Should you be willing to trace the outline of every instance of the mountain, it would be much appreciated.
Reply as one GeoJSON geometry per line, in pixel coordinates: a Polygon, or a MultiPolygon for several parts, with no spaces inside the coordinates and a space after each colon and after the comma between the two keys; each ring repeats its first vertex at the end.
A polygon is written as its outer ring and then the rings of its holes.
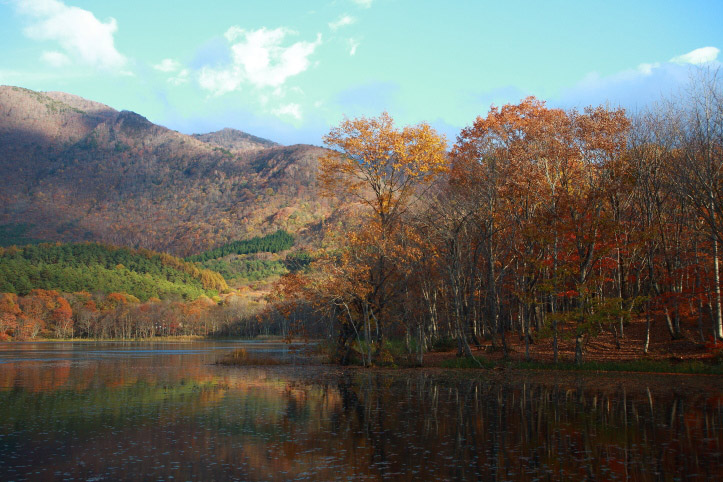
{"type": "Polygon", "coordinates": [[[225,128],[215,132],[204,134],[194,134],[193,137],[209,144],[235,152],[254,151],[271,147],[279,146],[275,142],[262,138],[235,129],[225,128]]]}
{"type": "Polygon", "coordinates": [[[0,225],[10,230],[22,224],[24,236],[49,241],[96,241],[189,256],[230,242],[284,229],[303,241],[314,235],[332,209],[328,201],[317,199],[316,181],[317,161],[324,149],[309,145],[284,146],[231,129],[203,135],[189,136],[152,123],[137,113],[113,109],[103,104],[60,92],[37,92],[17,87],[0,86],[0,225]]]}

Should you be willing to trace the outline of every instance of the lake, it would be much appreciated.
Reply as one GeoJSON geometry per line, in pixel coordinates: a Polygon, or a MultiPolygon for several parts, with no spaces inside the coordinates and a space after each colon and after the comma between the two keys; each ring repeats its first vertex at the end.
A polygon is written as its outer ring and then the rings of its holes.
{"type": "Polygon", "coordinates": [[[223,367],[212,363],[239,346],[269,356],[289,356],[286,344],[236,342],[134,343],[130,342],[0,343],[0,480],[170,480],[619,480],[723,480],[723,381],[721,377],[635,374],[436,370],[370,370],[317,366],[223,367]]]}

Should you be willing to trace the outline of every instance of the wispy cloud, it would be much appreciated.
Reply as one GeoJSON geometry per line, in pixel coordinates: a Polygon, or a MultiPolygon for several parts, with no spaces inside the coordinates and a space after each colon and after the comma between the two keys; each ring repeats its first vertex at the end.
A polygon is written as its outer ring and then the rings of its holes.
{"type": "Polygon", "coordinates": [[[682,55],[674,57],[669,61],[671,62],[681,64],[693,64],[697,65],[711,62],[716,60],[720,50],[715,47],[709,46],[696,49],[692,51],[682,55]]]}
{"type": "Polygon", "coordinates": [[[301,120],[302,116],[301,105],[294,103],[290,103],[279,106],[280,107],[273,110],[272,113],[280,117],[285,117],[283,116],[291,117],[297,120],[301,120]]]}
{"type": "Polygon", "coordinates": [[[707,66],[720,67],[717,57],[720,49],[713,47],[705,47],[674,57],[667,62],[642,63],[635,68],[624,70],[608,76],[601,76],[595,73],[588,74],[584,79],[571,88],[567,89],[553,102],[566,107],[579,107],[587,105],[610,103],[634,110],[639,109],[664,97],[676,94],[687,85],[695,69],[707,66]]]}
{"type": "Polygon", "coordinates": [[[257,88],[272,87],[280,87],[291,77],[305,71],[310,65],[309,58],[321,43],[321,34],[312,42],[300,41],[287,46],[283,45],[285,37],[294,33],[290,30],[283,28],[272,29],[244,30],[238,27],[231,27],[225,34],[231,50],[231,63],[220,67],[205,66],[201,69],[199,80],[200,86],[216,95],[220,95],[240,89],[245,83],[257,88]]]}
{"type": "Polygon", "coordinates": [[[349,55],[353,57],[356,53],[357,49],[360,45],[359,41],[353,38],[349,38],[351,39],[348,39],[349,49],[349,55]]]}
{"type": "Polygon", "coordinates": [[[71,60],[66,55],[61,52],[55,51],[44,51],[41,55],[41,60],[47,64],[53,67],[63,67],[71,64],[71,60]]]}
{"type": "Polygon", "coordinates": [[[653,70],[658,68],[659,66],[660,68],[660,63],[656,62],[654,63],[642,63],[637,67],[637,71],[645,75],[649,75],[653,73],[653,70]]]}
{"type": "Polygon", "coordinates": [[[181,69],[177,74],[173,76],[168,78],[168,82],[173,85],[177,86],[188,82],[190,73],[188,69],[181,69]]]}
{"type": "Polygon", "coordinates": [[[333,21],[328,24],[330,29],[334,31],[345,26],[351,25],[357,20],[353,17],[347,14],[340,16],[337,20],[333,21]]]}
{"type": "Polygon", "coordinates": [[[118,28],[116,20],[111,18],[104,22],[99,21],[92,12],[76,7],[68,6],[58,0],[14,0],[14,4],[18,12],[29,20],[23,34],[34,40],[56,42],[62,51],[45,51],[40,59],[53,66],[60,67],[74,62],[106,70],[121,70],[127,63],[127,59],[114,46],[114,35],[118,28]]]}
{"type": "Polygon", "coordinates": [[[154,69],[165,73],[175,72],[181,68],[181,64],[175,60],[170,58],[166,58],[157,64],[153,66],[154,69]]]}
{"type": "Polygon", "coordinates": [[[373,0],[352,0],[354,3],[364,8],[368,8],[372,6],[373,0]]]}
{"type": "Polygon", "coordinates": [[[183,68],[181,63],[174,59],[166,58],[152,67],[156,70],[168,74],[172,74],[167,79],[168,83],[177,86],[188,82],[190,76],[190,72],[187,68],[183,68]]]}
{"type": "Polygon", "coordinates": [[[35,70],[31,71],[11,70],[6,70],[0,69],[0,85],[28,85],[29,82],[46,82],[50,81],[55,82],[59,80],[66,80],[70,78],[78,78],[83,75],[74,72],[61,74],[57,71],[41,71],[35,70]]]}

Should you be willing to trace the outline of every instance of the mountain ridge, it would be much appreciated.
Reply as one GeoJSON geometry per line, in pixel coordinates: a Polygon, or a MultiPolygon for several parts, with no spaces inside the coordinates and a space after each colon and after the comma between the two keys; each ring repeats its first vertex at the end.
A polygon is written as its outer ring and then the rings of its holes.
{"type": "Polygon", "coordinates": [[[239,130],[227,127],[220,130],[204,134],[193,134],[192,137],[210,144],[233,151],[240,152],[251,150],[258,150],[281,145],[270,140],[255,136],[239,130]]]}
{"type": "Polygon", "coordinates": [[[154,124],[140,114],[111,108],[103,104],[61,92],[42,93],[18,87],[2,86],[0,90],[0,224],[32,224],[32,237],[53,241],[97,241],[136,248],[140,247],[186,256],[236,240],[284,229],[303,238],[317,229],[332,209],[328,201],[317,199],[316,178],[319,157],[326,150],[310,145],[283,146],[230,128],[205,135],[204,140],[154,124]],[[222,146],[223,136],[235,145],[222,146]]]}

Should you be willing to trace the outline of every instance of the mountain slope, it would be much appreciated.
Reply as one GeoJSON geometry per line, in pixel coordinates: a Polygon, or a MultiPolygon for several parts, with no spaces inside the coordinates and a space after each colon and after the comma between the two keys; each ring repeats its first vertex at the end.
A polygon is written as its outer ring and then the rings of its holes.
{"type": "Polygon", "coordinates": [[[64,93],[42,93],[4,85],[0,90],[0,225],[13,224],[33,225],[27,236],[39,239],[66,241],[98,241],[134,247],[142,247],[186,256],[233,241],[284,229],[303,238],[331,211],[327,202],[316,200],[316,161],[324,149],[308,145],[270,146],[268,141],[231,130],[210,134],[202,140],[154,124],[138,114],[126,111],[119,112],[107,106],[64,93]]]}
{"type": "Polygon", "coordinates": [[[147,250],[136,250],[89,243],[85,244],[44,244],[20,248],[0,249],[0,292],[14,293],[26,295],[35,289],[57,290],[63,292],[122,292],[130,294],[144,301],[151,297],[164,298],[177,296],[186,299],[195,299],[202,295],[212,296],[229,287],[220,274],[206,270],[200,270],[195,266],[166,254],[155,253],[147,250]]]}
{"type": "Polygon", "coordinates": [[[275,142],[262,138],[235,129],[225,128],[215,132],[204,134],[194,134],[193,137],[203,142],[222,148],[236,152],[254,151],[271,147],[278,146],[275,142]]]}

